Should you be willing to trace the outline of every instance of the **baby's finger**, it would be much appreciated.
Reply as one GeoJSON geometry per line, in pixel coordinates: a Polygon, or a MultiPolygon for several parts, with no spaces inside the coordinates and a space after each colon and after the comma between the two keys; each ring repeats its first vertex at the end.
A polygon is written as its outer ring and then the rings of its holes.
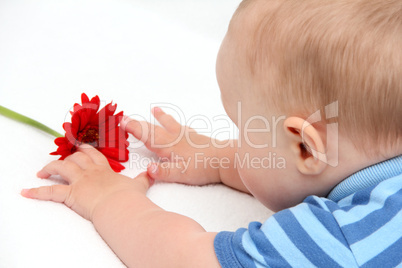
{"type": "Polygon", "coordinates": [[[182,127],[171,115],[167,114],[159,107],[155,107],[152,109],[152,113],[154,116],[162,126],[166,129],[171,132],[180,132],[182,127]]]}
{"type": "Polygon", "coordinates": [[[72,183],[74,179],[79,174],[82,172],[82,169],[75,163],[71,161],[56,160],[51,162],[44,167],[37,173],[37,177],[44,179],[49,177],[52,175],[59,175],[69,183],[72,183]]]}
{"type": "Polygon", "coordinates": [[[139,121],[127,117],[122,124],[122,129],[130,133],[136,138],[144,143],[147,141],[150,134],[150,130],[149,123],[144,121],[139,121]]]}
{"type": "Polygon", "coordinates": [[[52,201],[61,203],[65,203],[66,200],[70,193],[71,187],[66,185],[53,185],[51,186],[44,186],[37,188],[28,189],[24,189],[21,191],[21,195],[27,198],[42,200],[47,201],[52,201]]]}
{"type": "Polygon", "coordinates": [[[84,154],[89,159],[94,163],[98,165],[107,166],[109,167],[109,163],[106,157],[99,151],[92,146],[87,144],[83,144],[79,146],[78,150],[84,154]]]}
{"type": "Polygon", "coordinates": [[[144,121],[139,121],[132,119],[128,119],[130,120],[125,119],[125,123],[121,127],[126,131],[130,133],[136,138],[141,141],[145,144],[147,148],[150,148],[151,144],[151,135],[153,131],[154,135],[153,139],[157,138],[154,136],[160,137],[158,136],[164,137],[163,132],[164,130],[166,134],[166,132],[163,128],[159,126],[153,125],[151,123],[144,121]]]}

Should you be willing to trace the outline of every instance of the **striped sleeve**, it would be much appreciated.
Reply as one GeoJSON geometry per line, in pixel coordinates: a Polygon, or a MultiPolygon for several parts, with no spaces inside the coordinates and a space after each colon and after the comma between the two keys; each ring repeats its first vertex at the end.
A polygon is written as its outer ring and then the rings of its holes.
{"type": "MultiPolygon", "coordinates": [[[[402,264],[402,175],[400,175],[381,182],[378,186],[374,186],[358,192],[343,200],[338,204],[343,206],[340,209],[335,207],[333,214],[338,222],[341,229],[348,242],[358,264],[362,267],[395,267],[402,264]]],[[[330,206],[330,210],[334,209],[330,206]]]]}
{"type": "Polygon", "coordinates": [[[337,203],[328,199],[311,196],[298,206],[278,212],[272,216],[263,224],[256,222],[250,223],[248,229],[240,229],[235,232],[222,232],[217,235],[214,242],[215,252],[222,267],[385,267],[395,267],[402,264],[402,209],[402,175],[384,181],[375,186],[357,192],[341,200],[337,203]]]}
{"type": "Polygon", "coordinates": [[[354,257],[336,221],[329,210],[321,207],[322,201],[318,198],[311,198],[310,203],[303,203],[299,206],[276,213],[263,224],[256,222],[249,223],[249,229],[241,229],[233,233],[227,232],[218,233],[214,243],[216,254],[222,267],[357,267],[354,257]]]}

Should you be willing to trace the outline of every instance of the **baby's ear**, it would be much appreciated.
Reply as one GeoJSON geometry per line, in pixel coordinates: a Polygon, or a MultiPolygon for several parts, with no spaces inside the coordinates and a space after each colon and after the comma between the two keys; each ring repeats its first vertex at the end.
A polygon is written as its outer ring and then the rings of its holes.
{"type": "Polygon", "coordinates": [[[309,175],[318,175],[324,170],[327,165],[327,159],[326,152],[323,140],[320,135],[319,131],[312,125],[304,119],[297,117],[288,117],[284,122],[285,132],[290,139],[291,143],[290,145],[296,159],[296,164],[298,169],[302,174],[309,175]]]}

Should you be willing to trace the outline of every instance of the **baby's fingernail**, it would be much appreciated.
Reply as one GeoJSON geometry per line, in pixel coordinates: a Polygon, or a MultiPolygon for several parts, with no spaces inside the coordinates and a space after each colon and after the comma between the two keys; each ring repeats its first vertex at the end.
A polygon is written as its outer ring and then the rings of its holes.
{"type": "Polygon", "coordinates": [[[121,121],[121,123],[125,123],[126,124],[131,120],[129,116],[125,115],[124,115],[121,121]]]}
{"type": "Polygon", "coordinates": [[[154,107],[153,110],[155,112],[160,112],[163,110],[159,107],[154,107]]]}
{"type": "Polygon", "coordinates": [[[30,196],[28,195],[29,189],[22,189],[20,193],[22,196],[26,197],[30,196]]]}
{"type": "Polygon", "coordinates": [[[44,177],[44,172],[41,170],[37,172],[36,175],[38,178],[44,178],[45,176],[44,177]]]}
{"type": "Polygon", "coordinates": [[[155,174],[158,170],[158,165],[155,163],[150,163],[147,168],[151,174],[152,173],[155,174]]]}
{"type": "Polygon", "coordinates": [[[129,122],[131,120],[130,117],[129,117],[125,115],[124,115],[121,121],[120,120],[120,125],[124,130],[126,127],[126,126],[129,122]]]}

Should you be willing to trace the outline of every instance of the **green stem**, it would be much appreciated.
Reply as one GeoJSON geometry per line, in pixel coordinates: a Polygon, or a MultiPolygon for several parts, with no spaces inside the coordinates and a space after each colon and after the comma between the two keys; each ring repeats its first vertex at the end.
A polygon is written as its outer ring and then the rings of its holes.
{"type": "Polygon", "coordinates": [[[0,105],[0,114],[11,119],[30,125],[47,133],[56,137],[62,137],[65,136],[56,131],[37,121],[25,116],[15,112],[0,105]]]}

